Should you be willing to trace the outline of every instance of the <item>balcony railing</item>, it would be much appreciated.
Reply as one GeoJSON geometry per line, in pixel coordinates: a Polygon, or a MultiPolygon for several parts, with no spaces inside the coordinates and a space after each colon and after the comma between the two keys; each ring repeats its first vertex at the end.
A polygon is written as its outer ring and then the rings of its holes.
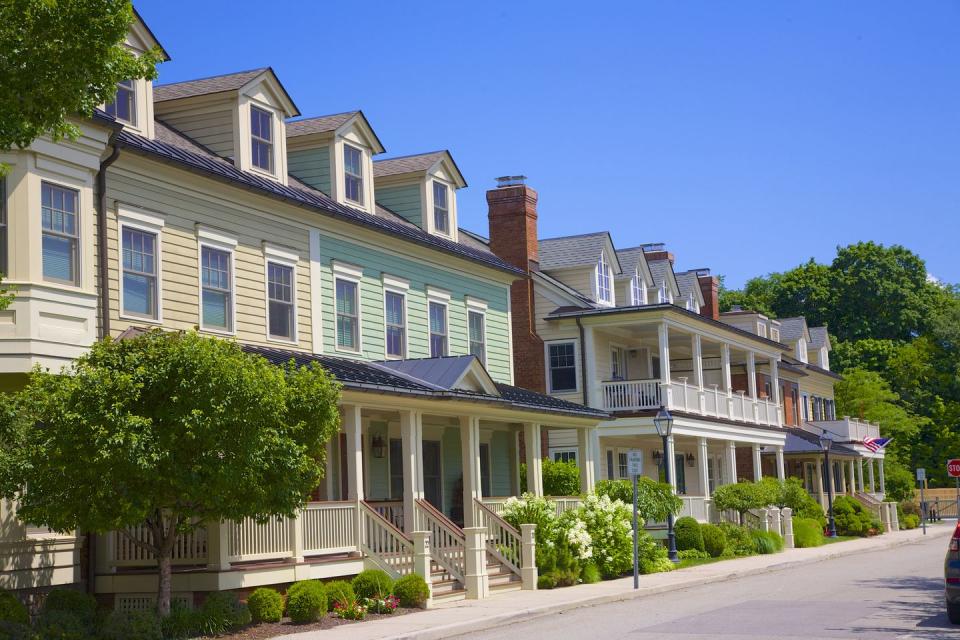
{"type": "Polygon", "coordinates": [[[631,411],[656,409],[663,405],[670,409],[746,423],[773,426],[781,426],[780,405],[766,398],[752,399],[742,392],[725,392],[713,384],[703,390],[682,378],[666,384],[658,380],[607,381],[602,383],[603,409],[610,411],[631,411]]]}
{"type": "Polygon", "coordinates": [[[825,429],[832,434],[834,438],[840,441],[862,442],[867,438],[878,438],[880,435],[880,427],[878,425],[844,416],[841,420],[818,420],[813,422],[818,426],[825,429]]]}

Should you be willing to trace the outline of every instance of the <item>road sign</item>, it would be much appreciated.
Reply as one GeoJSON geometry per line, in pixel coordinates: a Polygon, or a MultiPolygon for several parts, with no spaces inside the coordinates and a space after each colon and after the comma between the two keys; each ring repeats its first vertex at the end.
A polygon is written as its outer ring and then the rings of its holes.
{"type": "Polygon", "coordinates": [[[627,472],[630,477],[643,475],[643,450],[629,450],[627,453],[627,472]]]}
{"type": "Polygon", "coordinates": [[[917,468],[916,471],[916,478],[918,482],[922,482],[926,480],[925,468],[917,468]]]}
{"type": "Polygon", "coordinates": [[[952,459],[947,461],[947,470],[950,477],[960,478],[960,459],[952,459]]]}

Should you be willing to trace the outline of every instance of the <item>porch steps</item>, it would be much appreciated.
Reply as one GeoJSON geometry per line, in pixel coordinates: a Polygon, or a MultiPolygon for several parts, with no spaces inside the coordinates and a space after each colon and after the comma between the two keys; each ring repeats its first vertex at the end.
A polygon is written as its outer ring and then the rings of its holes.
{"type": "Polygon", "coordinates": [[[520,590],[522,586],[521,579],[508,568],[498,561],[492,555],[488,554],[486,568],[488,579],[488,586],[490,591],[499,593],[511,591],[520,590]]]}
{"type": "Polygon", "coordinates": [[[464,587],[459,580],[454,579],[444,568],[435,562],[431,562],[431,589],[433,600],[440,602],[460,600],[465,598],[466,592],[464,587]]]}

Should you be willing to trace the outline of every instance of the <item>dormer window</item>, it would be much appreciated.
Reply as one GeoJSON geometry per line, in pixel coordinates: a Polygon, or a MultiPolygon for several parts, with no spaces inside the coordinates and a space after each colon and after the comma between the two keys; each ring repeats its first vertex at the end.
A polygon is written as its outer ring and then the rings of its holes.
{"type": "Polygon", "coordinates": [[[135,86],[133,80],[125,80],[118,83],[116,95],[114,101],[105,106],[105,111],[117,120],[136,126],[136,95],[135,86]]]}
{"type": "Polygon", "coordinates": [[[434,225],[436,232],[444,234],[449,234],[449,218],[448,189],[446,185],[437,181],[433,181],[433,205],[434,225]]]}
{"type": "Polygon", "coordinates": [[[801,338],[797,343],[797,358],[802,362],[806,363],[808,360],[808,354],[806,342],[801,338]]]}
{"type": "Polygon", "coordinates": [[[344,190],[346,199],[361,205],[363,204],[363,185],[362,154],[361,150],[349,145],[344,145],[344,190]]]}
{"type": "Polygon", "coordinates": [[[699,313],[699,306],[697,303],[694,293],[691,291],[688,295],[685,306],[687,310],[699,313]]]}
{"type": "Polygon", "coordinates": [[[604,253],[601,252],[596,268],[597,301],[609,303],[612,302],[612,287],[611,283],[612,279],[609,267],[606,262],[604,253]]]}
{"type": "Polygon", "coordinates": [[[646,304],[646,283],[638,271],[631,280],[631,305],[638,306],[646,304]]]}
{"type": "Polygon", "coordinates": [[[767,326],[762,323],[758,323],[757,328],[757,335],[766,339],[767,335],[767,326]]]}
{"type": "Polygon", "coordinates": [[[666,282],[662,282],[658,291],[658,303],[661,304],[668,303],[669,301],[666,282]]]}
{"type": "Polygon", "coordinates": [[[268,172],[273,173],[273,146],[272,113],[251,105],[250,115],[251,119],[251,161],[253,166],[268,172]]]}

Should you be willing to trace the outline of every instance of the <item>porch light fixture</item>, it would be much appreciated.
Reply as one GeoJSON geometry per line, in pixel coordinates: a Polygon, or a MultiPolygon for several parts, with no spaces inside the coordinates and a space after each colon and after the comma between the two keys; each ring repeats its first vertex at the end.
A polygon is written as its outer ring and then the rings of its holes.
{"type": "Polygon", "coordinates": [[[833,480],[832,467],[829,456],[833,441],[824,428],[821,433],[819,440],[820,447],[824,454],[824,463],[826,467],[826,473],[828,500],[828,508],[829,526],[828,531],[829,537],[836,537],[837,533],[834,516],[833,503],[833,480]]]}
{"type": "MultiPolygon", "coordinates": [[[[657,431],[662,439],[664,462],[663,467],[666,484],[671,484],[670,469],[670,457],[673,453],[669,440],[672,433],[673,419],[670,413],[665,407],[662,406],[653,420],[657,431]]],[[[668,557],[674,564],[679,563],[679,557],[677,552],[674,525],[674,514],[670,511],[667,518],[667,525],[668,557]]]]}
{"type": "Polygon", "coordinates": [[[658,450],[654,450],[652,453],[652,458],[655,464],[659,465],[661,463],[662,459],[662,452],[658,450]]]}
{"type": "Polygon", "coordinates": [[[686,456],[686,462],[688,467],[694,467],[695,465],[695,458],[692,453],[687,453],[686,456]]]}
{"type": "Polygon", "coordinates": [[[384,458],[386,454],[386,447],[385,442],[382,436],[378,435],[373,437],[371,444],[371,450],[373,457],[380,459],[384,458]]]}
{"type": "Polygon", "coordinates": [[[658,434],[663,438],[671,437],[672,432],[673,422],[673,418],[669,411],[665,407],[661,407],[653,421],[658,434]]]}

